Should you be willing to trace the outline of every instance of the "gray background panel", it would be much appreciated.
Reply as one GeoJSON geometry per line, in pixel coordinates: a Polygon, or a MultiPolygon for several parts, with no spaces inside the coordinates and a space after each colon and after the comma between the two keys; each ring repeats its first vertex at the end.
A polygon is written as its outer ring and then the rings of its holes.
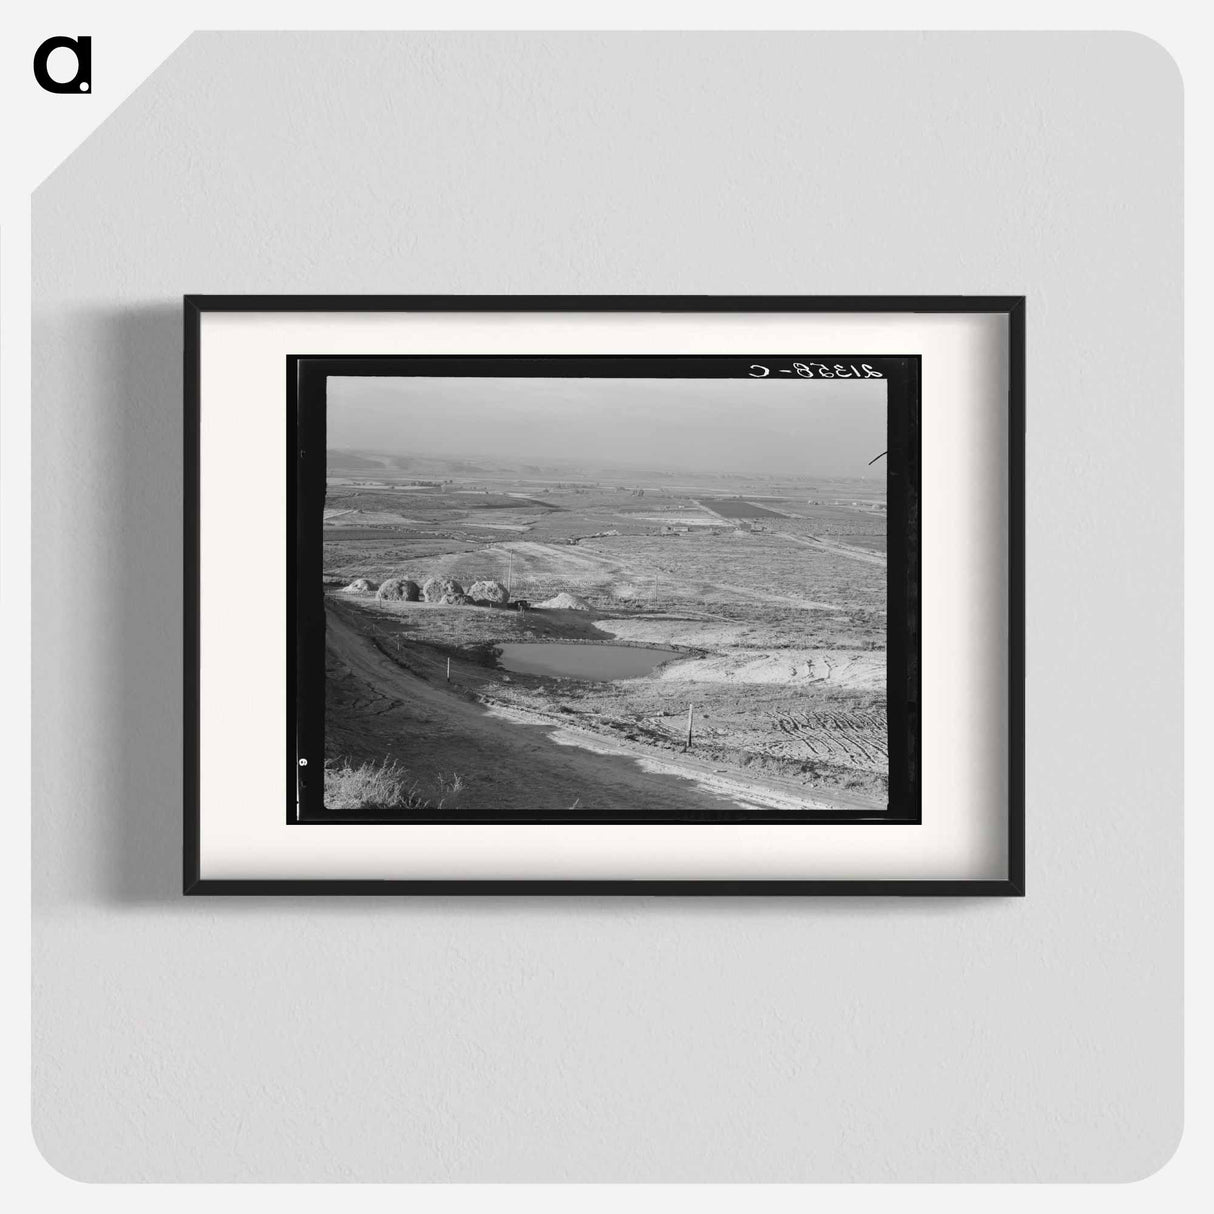
{"type": "Polygon", "coordinates": [[[1181,80],[1164,50],[1136,35],[587,35],[195,34],[34,195],[34,1129],[40,1149],[60,1171],[87,1180],[1131,1181],[1161,1166],[1180,1138],[1181,892],[1181,80]],[[1024,293],[1029,295],[1028,572],[1028,898],[1024,900],[181,900],[180,895],[180,295],[184,292],[1024,293]]]}

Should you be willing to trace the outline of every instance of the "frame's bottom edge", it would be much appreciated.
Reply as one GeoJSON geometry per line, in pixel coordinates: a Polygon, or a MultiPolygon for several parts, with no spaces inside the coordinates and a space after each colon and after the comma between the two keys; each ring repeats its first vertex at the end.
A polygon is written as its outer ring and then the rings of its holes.
{"type": "Polygon", "coordinates": [[[862,881],[800,880],[653,880],[601,879],[578,880],[488,879],[468,880],[446,879],[406,880],[321,879],[313,880],[287,879],[265,880],[200,879],[183,884],[184,896],[397,896],[402,895],[425,896],[543,895],[570,896],[604,895],[621,896],[762,896],[1025,897],[1023,882],[1009,878],[993,880],[886,880],[862,881]]]}

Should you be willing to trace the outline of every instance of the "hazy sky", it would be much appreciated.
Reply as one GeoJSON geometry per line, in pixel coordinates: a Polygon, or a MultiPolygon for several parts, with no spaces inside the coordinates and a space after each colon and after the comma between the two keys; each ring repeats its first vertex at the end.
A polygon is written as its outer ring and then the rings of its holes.
{"type": "Polygon", "coordinates": [[[886,449],[885,382],[880,380],[840,382],[799,379],[730,379],[712,380],[390,377],[329,377],[328,384],[327,440],[329,449],[529,462],[551,461],[695,471],[853,476],[874,475],[866,463],[886,449]]]}

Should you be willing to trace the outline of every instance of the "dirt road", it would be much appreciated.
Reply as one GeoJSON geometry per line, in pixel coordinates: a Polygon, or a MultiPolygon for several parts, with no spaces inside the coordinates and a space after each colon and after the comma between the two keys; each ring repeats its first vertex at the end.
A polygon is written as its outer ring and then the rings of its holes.
{"type": "Polygon", "coordinates": [[[883,567],[887,566],[887,559],[885,555],[864,549],[838,541],[826,540],[818,537],[794,535],[784,531],[775,531],[770,534],[813,549],[822,550],[867,564],[877,565],[883,567]]]}
{"type": "Polygon", "coordinates": [[[474,809],[492,805],[514,812],[536,807],[551,809],[628,810],[643,807],[683,810],[750,808],[777,809],[806,808],[880,810],[885,806],[856,793],[807,789],[794,781],[722,770],[718,764],[690,756],[672,756],[523,710],[487,707],[460,690],[457,670],[454,689],[406,670],[340,614],[330,611],[327,617],[330,699],[340,704],[341,741],[395,758],[425,780],[439,772],[460,774],[466,786],[460,805],[474,809]]]}

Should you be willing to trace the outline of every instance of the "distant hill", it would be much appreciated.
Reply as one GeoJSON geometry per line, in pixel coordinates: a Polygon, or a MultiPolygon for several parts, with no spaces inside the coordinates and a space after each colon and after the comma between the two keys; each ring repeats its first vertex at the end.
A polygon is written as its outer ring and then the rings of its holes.
{"type": "MultiPolygon", "coordinates": [[[[528,461],[484,455],[467,458],[440,454],[383,452],[363,449],[328,449],[326,470],[329,477],[380,478],[391,481],[407,480],[432,481],[514,477],[542,480],[596,483],[602,479],[631,486],[638,483],[677,486],[693,480],[702,488],[715,482],[724,488],[740,484],[758,492],[760,486],[783,487],[796,494],[803,491],[805,482],[783,470],[768,475],[752,474],[740,475],[728,469],[693,470],[656,466],[645,462],[643,456],[634,464],[628,465],[578,456],[563,460],[528,461]]],[[[826,485],[883,485],[885,471],[879,468],[860,478],[831,477],[807,471],[806,477],[819,487],[826,485]]]]}
{"type": "Polygon", "coordinates": [[[383,454],[361,451],[331,450],[327,451],[327,475],[332,476],[376,474],[389,477],[412,476],[424,478],[436,478],[485,474],[491,470],[483,465],[460,459],[419,455],[383,454]]]}

